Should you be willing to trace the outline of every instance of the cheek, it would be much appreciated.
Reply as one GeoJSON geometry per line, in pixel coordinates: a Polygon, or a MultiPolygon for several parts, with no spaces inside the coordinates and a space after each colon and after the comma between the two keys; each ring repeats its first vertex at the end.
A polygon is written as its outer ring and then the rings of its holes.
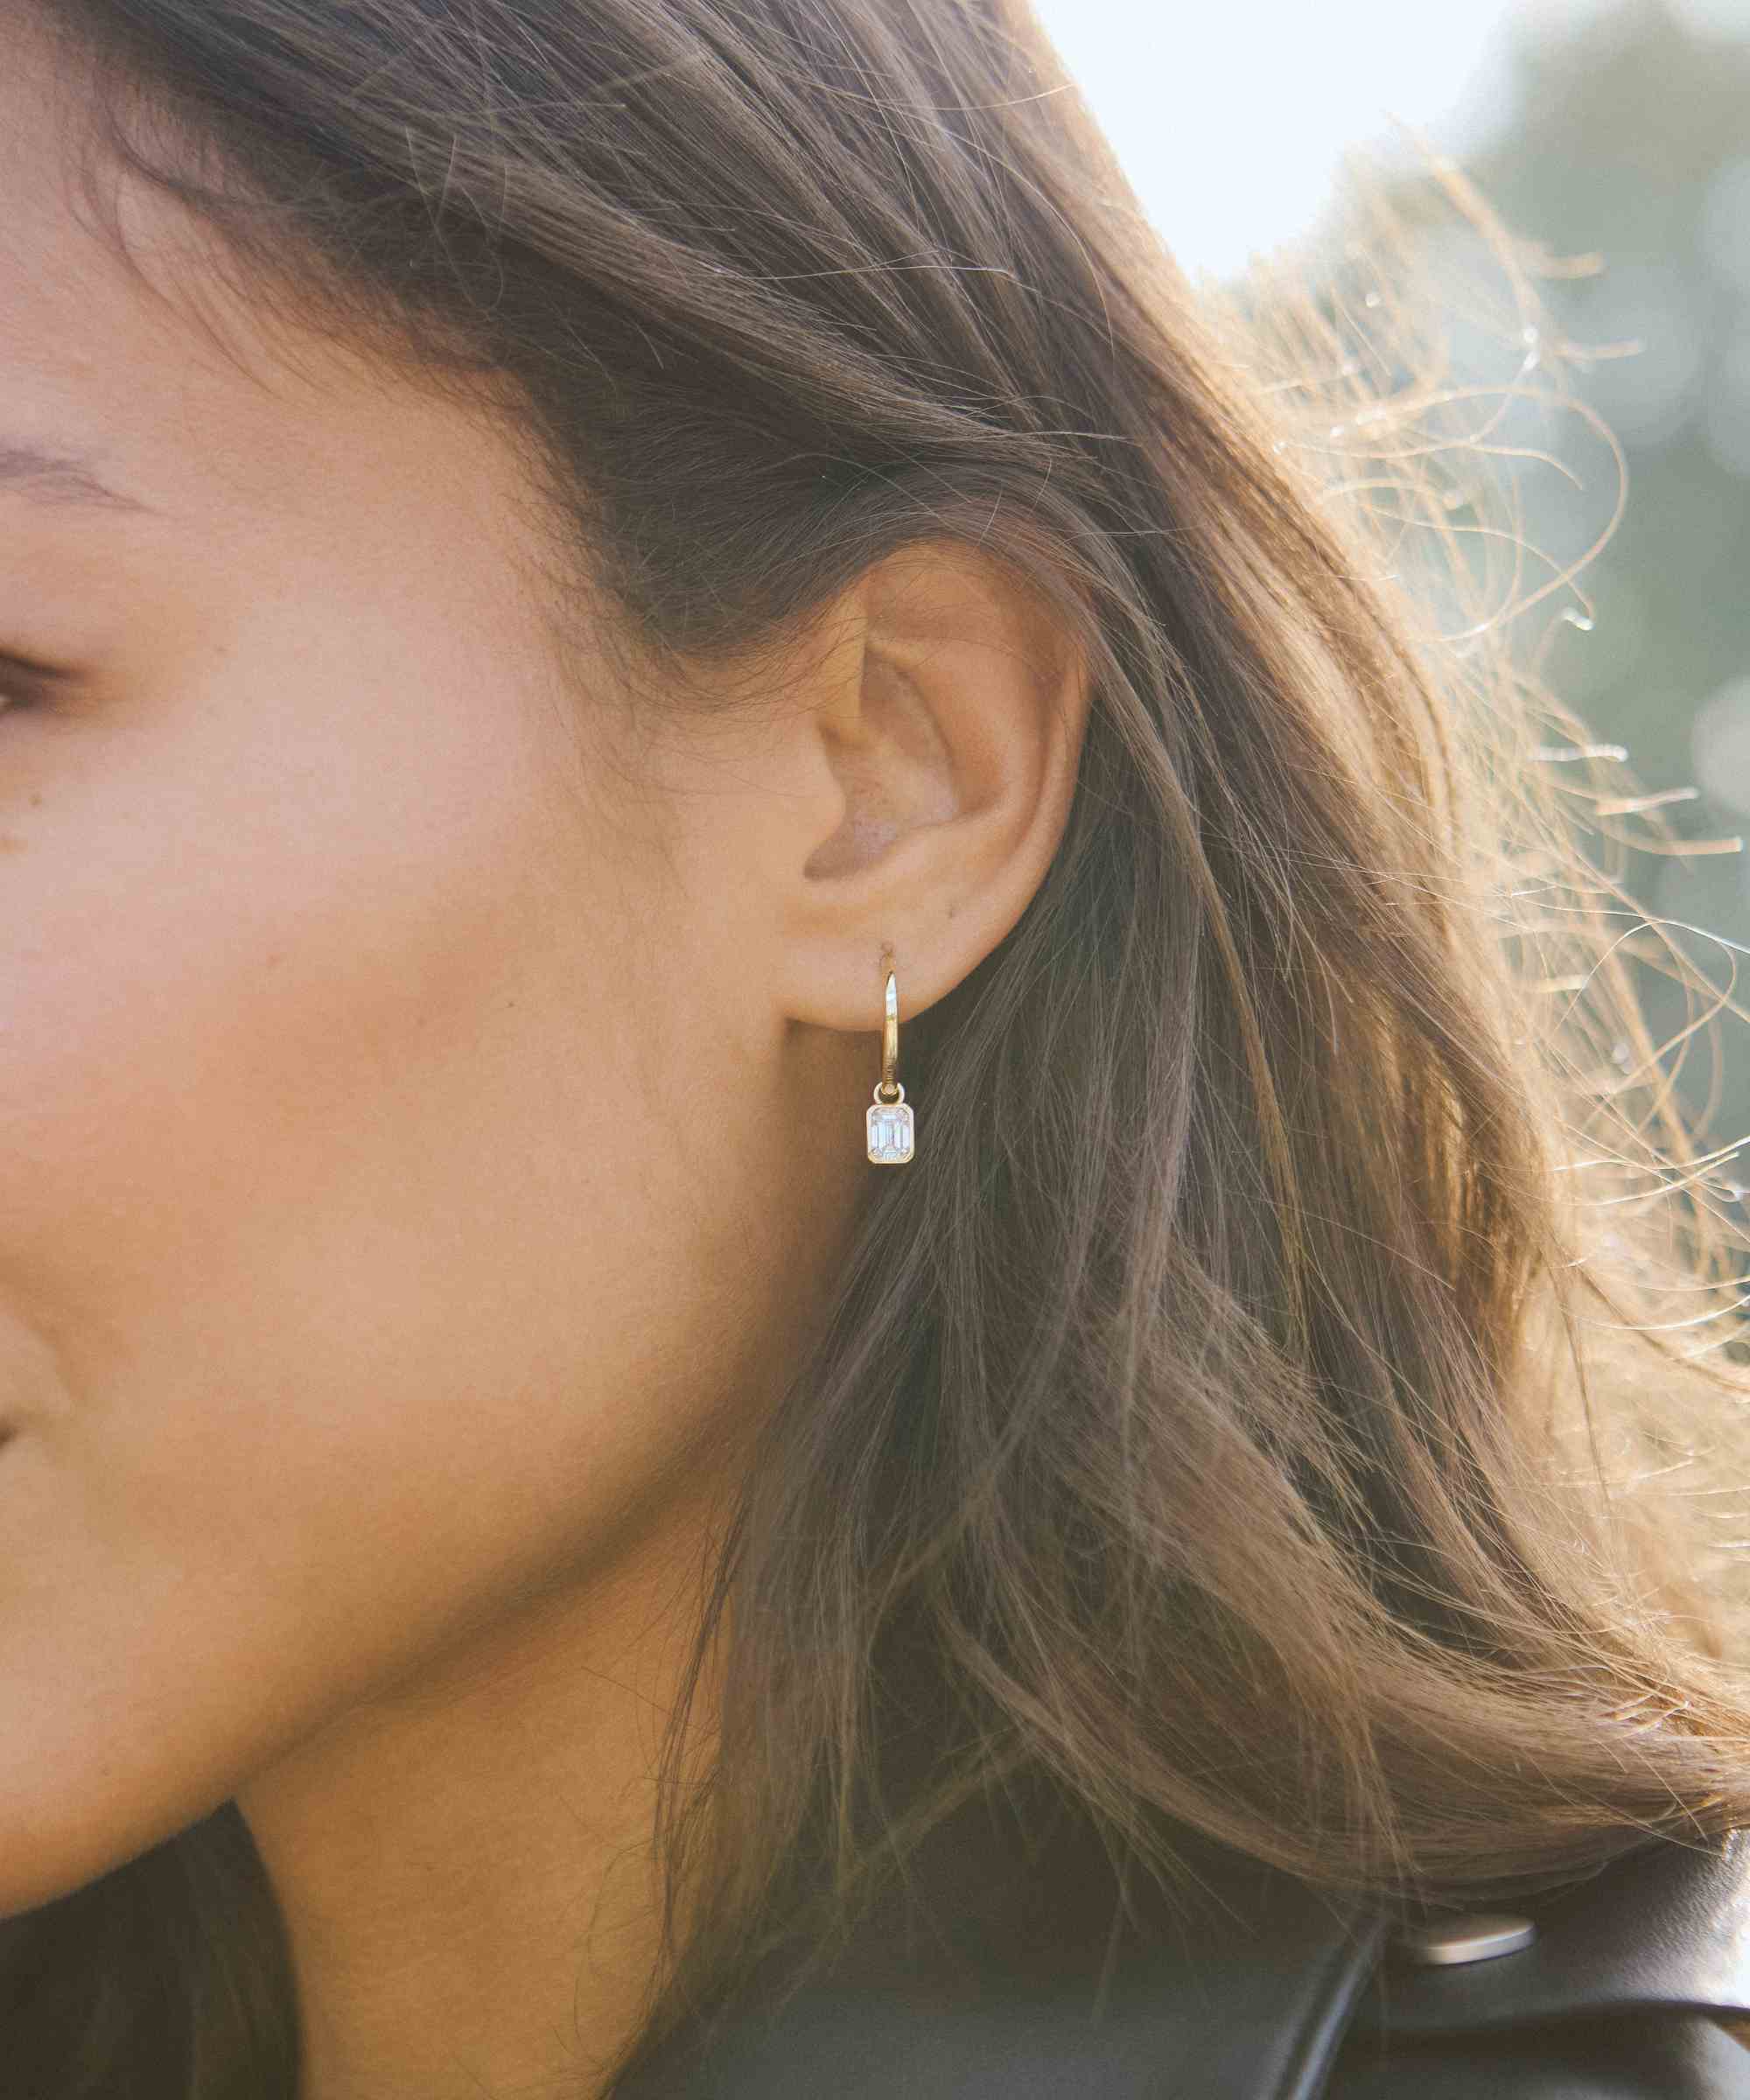
{"type": "Polygon", "coordinates": [[[211,734],[164,765],[64,773],[4,872],[11,924],[0,1028],[0,1400],[19,1432],[0,1453],[0,1910],[46,1900],[202,1812],[336,1707],[519,1591],[586,1562],[672,1460],[708,1402],[711,1305],[687,1289],[704,1252],[689,1221],[711,1211],[682,1115],[701,1032],[640,960],[665,943],[646,918],[629,942],[620,889],[598,924],[578,906],[593,871],[536,782],[536,753],[466,735],[411,758],[357,744],[279,755],[270,768],[211,734]]]}

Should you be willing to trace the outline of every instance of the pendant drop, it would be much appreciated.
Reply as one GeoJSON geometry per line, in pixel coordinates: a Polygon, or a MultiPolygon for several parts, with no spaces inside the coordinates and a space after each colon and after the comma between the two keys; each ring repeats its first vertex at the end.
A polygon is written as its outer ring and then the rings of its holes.
{"type": "Polygon", "coordinates": [[[905,1102],[903,1085],[896,1084],[896,1100],[883,1101],[879,1082],[874,1090],[874,1102],[866,1112],[868,1158],[874,1164],[903,1165],[913,1159],[914,1149],[914,1119],[913,1108],[905,1102]]]}

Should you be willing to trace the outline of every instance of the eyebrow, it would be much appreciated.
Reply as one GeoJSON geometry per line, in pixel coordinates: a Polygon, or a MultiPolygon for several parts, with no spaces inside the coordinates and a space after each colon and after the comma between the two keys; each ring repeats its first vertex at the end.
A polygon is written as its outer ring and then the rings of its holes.
{"type": "Polygon", "coordinates": [[[0,437],[0,491],[12,491],[48,505],[106,508],[126,512],[152,512],[156,507],[109,486],[99,478],[91,461],[71,451],[56,451],[32,442],[0,437]]]}

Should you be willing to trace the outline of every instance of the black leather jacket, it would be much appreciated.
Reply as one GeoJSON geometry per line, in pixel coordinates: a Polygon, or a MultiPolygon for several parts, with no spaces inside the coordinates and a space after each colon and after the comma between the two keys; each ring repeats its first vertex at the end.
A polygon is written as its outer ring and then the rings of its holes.
{"type": "Polygon", "coordinates": [[[1194,1845],[1199,1887],[1177,1908],[1146,1883],[1131,1922],[1115,1932],[1116,1886],[1097,1846],[1024,1864],[977,1844],[942,1841],[915,1883],[922,1905],[881,1911],[824,1976],[780,2006],[768,1992],[751,1992],[706,2048],[684,2034],[616,2100],[1750,2100],[1750,2054],[1718,2017],[1750,2012],[1750,1831],[1705,1848],[1654,1839],[1576,1886],[1511,1905],[1536,1931],[1522,1950],[1456,1965],[1422,1965],[1368,1906],[1328,1895],[1214,1845],[1194,1845]]]}

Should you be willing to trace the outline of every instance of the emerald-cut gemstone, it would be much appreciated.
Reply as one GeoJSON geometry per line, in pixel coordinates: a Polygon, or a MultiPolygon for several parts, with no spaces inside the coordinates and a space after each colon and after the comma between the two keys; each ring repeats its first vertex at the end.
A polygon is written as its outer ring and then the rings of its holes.
{"type": "Polygon", "coordinates": [[[902,1102],[892,1104],[878,1102],[869,1108],[866,1116],[869,1160],[878,1164],[901,1164],[912,1159],[914,1144],[914,1112],[910,1105],[902,1102]]]}

